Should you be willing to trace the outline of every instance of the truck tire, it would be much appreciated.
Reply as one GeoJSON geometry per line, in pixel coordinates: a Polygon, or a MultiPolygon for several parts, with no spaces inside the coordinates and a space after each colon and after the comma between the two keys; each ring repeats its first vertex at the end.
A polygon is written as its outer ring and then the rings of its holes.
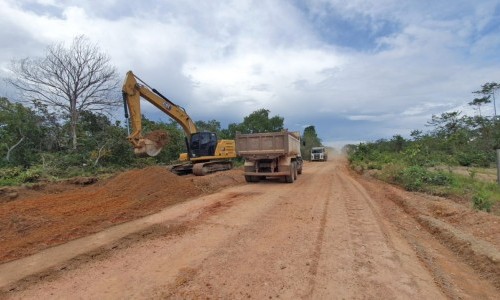
{"type": "Polygon", "coordinates": [[[293,162],[290,166],[290,170],[289,175],[286,175],[285,178],[286,183],[293,183],[295,178],[294,179],[295,169],[295,165],[293,162]]]}
{"type": "Polygon", "coordinates": [[[297,180],[298,176],[298,170],[297,163],[295,162],[293,163],[294,175],[294,180],[297,180]]]}
{"type": "Polygon", "coordinates": [[[245,178],[246,182],[250,183],[259,182],[260,180],[259,176],[253,176],[245,175],[245,178]]]}

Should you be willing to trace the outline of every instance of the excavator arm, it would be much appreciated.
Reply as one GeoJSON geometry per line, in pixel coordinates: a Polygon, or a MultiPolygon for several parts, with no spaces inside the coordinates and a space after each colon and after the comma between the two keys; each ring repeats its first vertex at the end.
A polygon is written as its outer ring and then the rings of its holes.
{"type": "Polygon", "coordinates": [[[132,71],[128,71],[122,88],[123,100],[124,100],[126,115],[127,117],[127,107],[130,114],[132,133],[127,137],[134,147],[135,154],[140,156],[145,154],[151,156],[157,155],[161,150],[164,145],[164,140],[167,137],[157,133],[154,137],[142,137],[142,119],[140,101],[141,97],[149,102],[180,124],[189,140],[192,134],[196,134],[197,130],[195,124],[183,108],[173,103],[156,90],[150,87],[139,78],[134,75],[132,71]]]}

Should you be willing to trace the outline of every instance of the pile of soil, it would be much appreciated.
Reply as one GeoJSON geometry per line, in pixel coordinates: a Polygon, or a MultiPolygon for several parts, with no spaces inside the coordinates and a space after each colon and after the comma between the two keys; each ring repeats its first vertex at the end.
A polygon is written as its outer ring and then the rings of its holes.
{"type": "Polygon", "coordinates": [[[243,183],[244,179],[240,170],[234,170],[197,177],[193,175],[177,176],[164,167],[155,166],[121,173],[105,181],[79,186],[68,183],[41,186],[35,189],[10,191],[0,200],[0,263],[30,255],[48,247],[100,231],[110,226],[157,212],[164,208],[204,194],[212,193],[224,187],[243,183]],[[18,193],[17,199],[11,199],[13,193],[18,193]]]}
{"type": "Polygon", "coordinates": [[[167,131],[159,130],[154,130],[156,131],[151,131],[151,132],[144,136],[144,138],[152,141],[155,143],[157,148],[161,148],[166,145],[170,141],[170,137],[168,132],[167,131]]]}

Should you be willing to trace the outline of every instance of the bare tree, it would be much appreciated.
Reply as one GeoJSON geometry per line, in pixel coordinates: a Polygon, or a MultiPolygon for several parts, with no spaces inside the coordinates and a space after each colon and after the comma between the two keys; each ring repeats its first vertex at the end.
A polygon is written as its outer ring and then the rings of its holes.
{"type": "Polygon", "coordinates": [[[72,148],[77,149],[77,128],[80,113],[85,110],[100,111],[106,111],[120,104],[117,90],[119,82],[118,83],[116,68],[111,65],[109,56],[102,52],[96,44],[92,44],[85,36],[76,36],[68,49],[63,43],[51,45],[47,49],[44,57],[34,58],[26,58],[12,62],[11,71],[16,75],[7,81],[22,92],[24,99],[33,103],[41,103],[60,113],[63,113],[63,117],[69,120],[72,140],[72,148]]]}

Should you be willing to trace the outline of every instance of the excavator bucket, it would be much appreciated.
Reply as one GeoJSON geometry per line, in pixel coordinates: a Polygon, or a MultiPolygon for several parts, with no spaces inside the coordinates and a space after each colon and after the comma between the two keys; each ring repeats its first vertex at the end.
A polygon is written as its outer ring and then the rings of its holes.
{"type": "Polygon", "coordinates": [[[169,137],[168,132],[160,130],[156,130],[149,133],[139,140],[139,146],[134,148],[134,152],[136,156],[142,156],[140,157],[149,156],[155,156],[159,154],[163,148],[169,141],[169,137]]]}

